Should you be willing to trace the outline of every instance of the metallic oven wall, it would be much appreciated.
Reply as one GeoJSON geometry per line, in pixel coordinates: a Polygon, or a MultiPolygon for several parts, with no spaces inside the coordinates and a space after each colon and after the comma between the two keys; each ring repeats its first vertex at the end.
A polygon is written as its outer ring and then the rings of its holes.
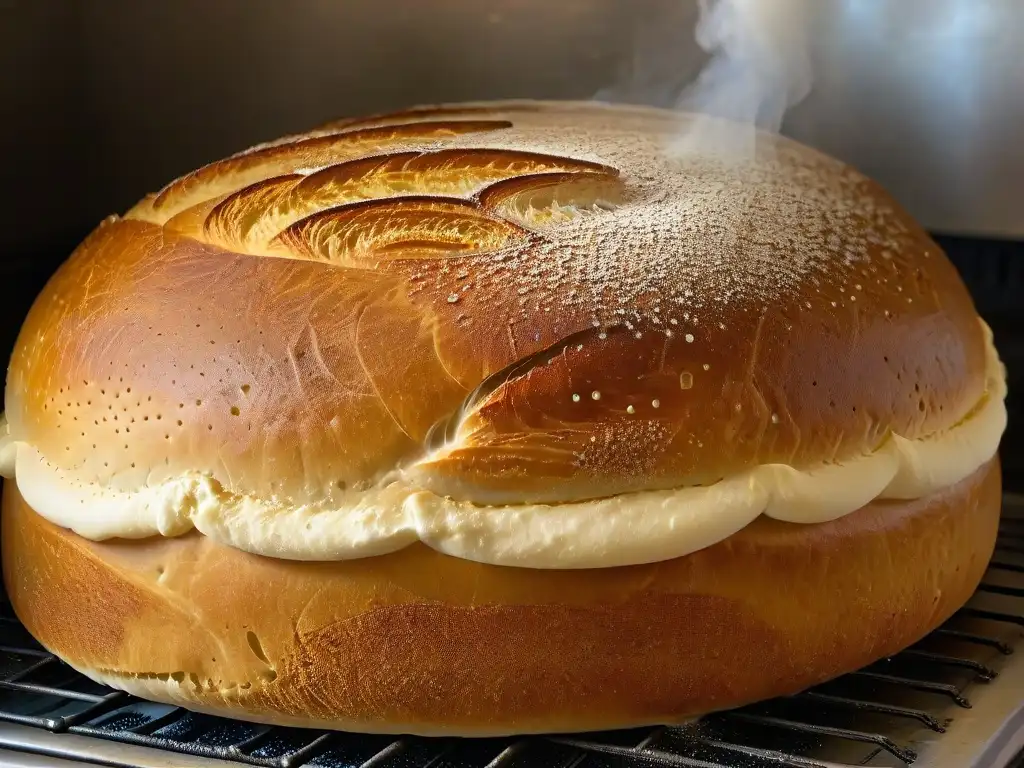
{"type": "Polygon", "coordinates": [[[827,4],[822,35],[828,46],[818,54],[818,85],[807,103],[794,110],[786,126],[789,133],[845,159],[882,182],[931,229],[948,233],[1024,237],[1024,49],[1024,4],[1017,0],[816,0],[827,4]]]}

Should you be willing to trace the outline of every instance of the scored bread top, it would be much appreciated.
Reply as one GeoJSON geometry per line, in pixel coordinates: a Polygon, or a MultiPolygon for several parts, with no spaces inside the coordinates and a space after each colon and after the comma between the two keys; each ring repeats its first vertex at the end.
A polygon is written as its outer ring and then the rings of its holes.
{"type": "Polygon", "coordinates": [[[761,135],[754,158],[670,152],[694,117],[659,110],[591,104],[499,102],[432,108],[339,123],[257,147],[187,174],[96,229],[49,283],[23,326],[9,371],[5,400],[11,435],[74,481],[129,491],[198,472],[231,492],[296,504],[323,501],[403,478],[439,495],[479,504],[562,503],[644,490],[706,485],[764,463],[811,467],[871,453],[892,433],[913,441],[956,425],[986,396],[986,344],[972,302],[951,264],[927,234],[876,184],[838,161],[783,138],[761,135]]]}

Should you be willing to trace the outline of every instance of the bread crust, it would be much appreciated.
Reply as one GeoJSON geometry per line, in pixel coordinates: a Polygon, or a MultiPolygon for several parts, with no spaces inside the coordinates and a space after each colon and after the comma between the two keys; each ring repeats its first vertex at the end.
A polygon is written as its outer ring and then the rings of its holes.
{"type": "Polygon", "coordinates": [[[16,614],[44,646],[87,675],[146,697],[241,719],[363,731],[469,735],[588,730],[680,721],[685,717],[797,691],[896,652],[917,640],[960,608],[978,585],[994,546],[1000,507],[1000,468],[995,458],[969,478],[930,497],[908,502],[876,502],[833,522],[803,526],[763,518],[721,543],[679,559],[648,565],[585,571],[540,571],[484,565],[444,556],[419,544],[389,555],[339,563],[286,562],[243,553],[193,533],[176,539],[95,543],[54,526],[28,508],[11,481],[3,489],[2,539],[4,579],[16,614]]]}
{"type": "Polygon", "coordinates": [[[736,167],[699,157],[677,163],[664,153],[687,118],[650,108],[500,103],[429,109],[347,123],[242,153],[191,173],[96,229],[47,285],[25,323],[10,366],[6,396],[12,439],[33,445],[56,470],[77,483],[129,492],[195,471],[238,495],[327,505],[400,469],[416,484],[440,495],[481,504],[560,503],[646,490],[708,484],[762,464],[783,463],[800,469],[871,453],[892,432],[912,440],[955,425],[985,394],[984,339],[973,304],[956,271],[929,236],[879,186],[837,161],[780,137],[763,136],[758,161],[736,167]],[[548,220],[526,203],[553,201],[576,213],[548,220]]]}

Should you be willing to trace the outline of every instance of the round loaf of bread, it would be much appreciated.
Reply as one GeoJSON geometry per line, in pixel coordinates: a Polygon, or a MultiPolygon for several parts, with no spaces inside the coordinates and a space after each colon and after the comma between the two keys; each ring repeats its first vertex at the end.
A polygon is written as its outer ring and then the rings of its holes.
{"type": "Polygon", "coordinates": [[[978,582],[993,546],[999,508],[997,447],[1005,425],[1005,376],[989,334],[953,266],[926,233],[877,185],[841,163],[778,136],[763,135],[739,154],[683,139],[727,124],[661,110],[572,103],[496,102],[431,108],[338,123],[248,150],[189,173],[98,228],[56,273],[25,320],[9,369],[0,450],[5,473],[3,563],[12,605],[38,640],[95,680],[197,709],[262,721],[391,732],[474,734],[588,729],[665,722],[802,688],[882,657],[917,639],[960,607],[978,582]]]}

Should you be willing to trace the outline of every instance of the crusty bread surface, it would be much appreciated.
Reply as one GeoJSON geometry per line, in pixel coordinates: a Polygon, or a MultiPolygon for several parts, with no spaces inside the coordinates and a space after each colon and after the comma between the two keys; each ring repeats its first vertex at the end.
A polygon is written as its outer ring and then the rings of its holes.
{"type": "Polygon", "coordinates": [[[912,440],[956,425],[986,391],[983,333],[970,297],[953,266],[932,240],[878,185],[841,163],[781,137],[762,136],[756,160],[734,161],[670,153],[687,117],[660,110],[590,105],[496,103],[417,111],[336,126],[229,157],[183,177],[94,231],[48,284],[23,325],[7,378],[6,409],[11,431],[72,482],[130,491],[192,472],[212,477],[226,492],[299,504],[328,501],[380,482],[398,469],[414,483],[441,495],[482,504],[578,501],[631,492],[711,483],[761,464],[780,463],[801,468],[871,453],[890,432],[912,440]]]}

